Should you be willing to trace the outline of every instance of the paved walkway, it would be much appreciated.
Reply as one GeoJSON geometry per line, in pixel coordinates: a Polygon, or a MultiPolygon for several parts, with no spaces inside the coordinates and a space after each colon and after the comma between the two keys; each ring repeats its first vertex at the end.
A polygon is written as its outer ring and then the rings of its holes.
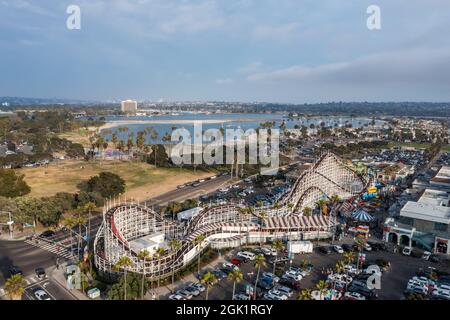
{"type": "Polygon", "coordinates": [[[61,265],[60,264],[59,269],[54,269],[51,274],[51,278],[60,286],[70,293],[72,297],[76,300],[90,300],[88,297],[79,290],[75,289],[68,289],[66,279],[64,274],[66,269],[67,264],[65,263],[61,265]]]}

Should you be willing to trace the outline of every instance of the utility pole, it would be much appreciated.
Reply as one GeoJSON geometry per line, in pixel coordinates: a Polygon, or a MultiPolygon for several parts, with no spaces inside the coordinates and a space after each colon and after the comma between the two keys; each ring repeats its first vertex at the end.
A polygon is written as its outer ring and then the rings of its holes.
{"type": "Polygon", "coordinates": [[[9,229],[10,238],[12,241],[13,235],[13,229],[12,224],[13,226],[14,222],[12,219],[12,213],[10,212],[4,211],[0,211],[0,214],[8,214],[8,218],[9,220],[5,223],[0,223],[0,225],[8,225],[9,229]]]}

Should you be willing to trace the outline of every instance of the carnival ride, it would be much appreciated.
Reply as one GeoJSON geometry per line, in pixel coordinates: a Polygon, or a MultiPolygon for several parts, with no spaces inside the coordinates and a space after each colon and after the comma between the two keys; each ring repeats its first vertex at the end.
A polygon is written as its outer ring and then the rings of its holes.
{"type": "Polygon", "coordinates": [[[114,267],[121,257],[126,256],[132,260],[132,265],[127,267],[127,271],[143,273],[152,280],[166,277],[190,264],[206,247],[211,246],[215,248],[236,247],[245,244],[258,243],[277,238],[300,240],[329,237],[334,220],[328,215],[318,214],[306,216],[302,213],[306,206],[313,207],[318,200],[337,195],[344,200],[362,193],[369,183],[367,179],[350,169],[336,155],[324,152],[308,170],[304,171],[294,184],[290,192],[283,197],[276,206],[254,208],[249,210],[233,204],[205,208],[187,224],[172,221],[164,218],[150,208],[135,202],[108,201],[104,208],[103,221],[94,241],[94,262],[99,271],[105,274],[114,274],[122,272],[114,267]],[[163,234],[166,242],[177,239],[181,245],[176,249],[166,248],[164,254],[150,252],[151,258],[140,259],[138,250],[132,246],[133,242],[152,234],[163,234]]]}

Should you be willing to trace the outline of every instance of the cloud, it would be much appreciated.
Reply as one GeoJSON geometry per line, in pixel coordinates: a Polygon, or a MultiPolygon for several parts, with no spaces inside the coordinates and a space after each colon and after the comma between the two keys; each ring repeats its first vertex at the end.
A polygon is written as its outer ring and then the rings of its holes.
{"type": "Polygon", "coordinates": [[[219,85],[222,85],[229,84],[233,83],[233,79],[231,78],[227,78],[223,79],[219,79],[215,80],[215,83],[219,85]]]}
{"type": "Polygon", "coordinates": [[[246,78],[250,81],[260,81],[271,82],[275,81],[301,83],[319,83],[352,84],[356,86],[367,84],[407,84],[446,85],[450,86],[450,48],[445,49],[418,49],[405,51],[388,52],[365,56],[354,60],[320,65],[314,67],[310,67],[301,65],[294,65],[289,67],[268,72],[251,74],[246,78]]]}
{"type": "Polygon", "coordinates": [[[287,24],[274,26],[262,25],[258,26],[254,29],[252,33],[252,37],[256,40],[261,40],[282,41],[286,41],[291,39],[297,34],[299,25],[298,23],[289,23],[287,24]]]}
{"type": "Polygon", "coordinates": [[[48,10],[41,6],[34,4],[29,1],[21,0],[4,0],[0,2],[2,6],[14,9],[23,10],[29,11],[31,13],[41,15],[52,16],[53,14],[48,10]]]}

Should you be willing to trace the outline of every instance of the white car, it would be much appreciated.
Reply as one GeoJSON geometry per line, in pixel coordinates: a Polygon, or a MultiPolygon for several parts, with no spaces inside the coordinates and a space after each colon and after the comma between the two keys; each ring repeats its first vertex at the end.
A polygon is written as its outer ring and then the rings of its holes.
{"type": "Polygon", "coordinates": [[[297,273],[293,271],[288,271],[283,275],[287,278],[293,279],[293,280],[297,281],[301,281],[303,277],[302,276],[302,275],[297,273]]]}
{"type": "Polygon", "coordinates": [[[250,296],[246,295],[242,293],[238,293],[240,294],[235,294],[234,296],[234,300],[250,300],[250,296]]]}
{"type": "Polygon", "coordinates": [[[239,267],[233,264],[228,262],[224,262],[222,265],[223,270],[224,269],[231,270],[239,270],[239,267]]]}
{"type": "Polygon", "coordinates": [[[428,251],[425,251],[422,256],[422,260],[423,259],[428,261],[432,253],[428,251]]]}
{"type": "Polygon", "coordinates": [[[366,251],[372,251],[372,247],[367,243],[365,243],[364,246],[363,250],[364,249],[366,251]]]}
{"type": "Polygon", "coordinates": [[[450,290],[436,289],[432,291],[432,295],[435,297],[442,299],[450,300],[450,290]]]}
{"type": "Polygon", "coordinates": [[[51,300],[51,298],[49,296],[44,290],[39,289],[35,291],[34,292],[34,296],[39,300],[51,300]]]}
{"type": "Polygon", "coordinates": [[[285,286],[278,285],[273,289],[288,297],[291,297],[293,294],[293,290],[285,286]]]}
{"type": "Polygon", "coordinates": [[[410,247],[405,247],[402,252],[403,255],[410,256],[412,251],[412,248],[410,247]]]}
{"type": "Polygon", "coordinates": [[[238,255],[236,256],[241,257],[245,259],[253,261],[255,259],[256,255],[254,253],[246,251],[241,251],[236,254],[238,255]]]}
{"type": "Polygon", "coordinates": [[[347,273],[352,274],[358,274],[358,269],[353,265],[345,265],[344,267],[344,271],[347,273]]]}
{"type": "Polygon", "coordinates": [[[334,251],[340,254],[343,254],[344,252],[343,248],[342,247],[338,245],[334,245],[333,248],[334,251]]]}
{"type": "Polygon", "coordinates": [[[227,193],[229,190],[229,188],[221,188],[219,191],[223,193],[227,193]]]}
{"type": "Polygon", "coordinates": [[[277,255],[277,251],[276,250],[272,248],[262,247],[261,250],[262,251],[264,255],[271,256],[275,256],[277,255]]]}
{"type": "Polygon", "coordinates": [[[347,292],[344,294],[344,298],[347,300],[366,300],[366,298],[362,295],[360,293],[354,292],[347,292]]]}
{"type": "Polygon", "coordinates": [[[269,300],[287,300],[287,296],[276,290],[274,290],[272,289],[263,296],[269,300]]]}
{"type": "Polygon", "coordinates": [[[191,285],[198,290],[200,292],[204,292],[205,290],[205,286],[203,284],[199,283],[191,285]]]}
{"type": "Polygon", "coordinates": [[[169,300],[185,300],[187,299],[182,296],[177,294],[172,294],[169,296],[169,300]]]}
{"type": "Polygon", "coordinates": [[[185,290],[179,290],[174,293],[183,297],[188,300],[192,299],[193,295],[189,292],[185,290]]]}

